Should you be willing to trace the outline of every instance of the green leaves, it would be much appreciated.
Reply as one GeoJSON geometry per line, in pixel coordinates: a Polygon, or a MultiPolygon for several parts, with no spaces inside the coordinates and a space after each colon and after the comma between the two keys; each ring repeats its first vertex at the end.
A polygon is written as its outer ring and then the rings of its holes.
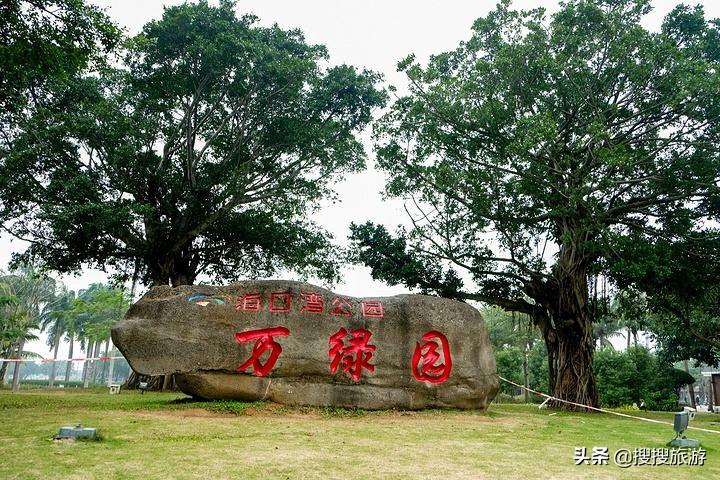
{"type": "Polygon", "coordinates": [[[694,382],[694,378],[685,372],[672,367],[666,360],[655,355],[643,347],[631,347],[627,351],[617,352],[608,348],[598,350],[595,360],[595,368],[602,404],[606,407],[621,407],[644,403],[647,409],[672,411],[678,408],[678,400],[676,392],[680,387],[694,382]]]}
{"type": "Polygon", "coordinates": [[[200,273],[210,273],[218,281],[273,272],[286,268],[332,280],[338,273],[329,263],[336,260],[329,235],[303,219],[313,212],[320,199],[332,198],[332,184],[346,174],[364,167],[365,152],[355,135],[369,123],[373,109],[384,104],[387,95],[376,87],[380,75],[349,66],[323,67],[327,56],[324,46],[306,44],[301,31],[259,26],[254,16],[236,17],[234,3],[223,0],[217,7],[203,1],[166,8],[162,18],[147,24],[140,35],[125,42],[121,65],[74,76],[55,86],[53,108],[36,109],[21,125],[0,163],[1,201],[14,234],[32,239],[33,245],[27,254],[60,271],[77,270],[83,264],[118,268],[120,278],[129,278],[139,266],[138,277],[147,284],[192,283],[200,273]],[[263,236],[253,235],[253,227],[263,231],[263,236]]]}
{"type": "Polygon", "coordinates": [[[0,355],[7,359],[13,350],[17,350],[24,341],[37,338],[33,331],[40,327],[43,320],[52,310],[56,301],[55,292],[56,284],[53,279],[29,265],[25,265],[8,275],[0,276],[0,292],[2,300],[0,304],[0,355]]]}
{"type": "Polygon", "coordinates": [[[78,296],[72,300],[68,314],[71,319],[67,328],[76,338],[94,341],[92,342],[109,340],[112,326],[124,317],[130,305],[131,299],[125,290],[101,284],[94,284],[79,292],[78,296]]]}
{"type": "Polygon", "coordinates": [[[28,103],[42,102],[49,86],[58,81],[62,81],[83,70],[89,64],[101,61],[102,54],[111,50],[119,40],[119,31],[98,7],[88,5],[78,0],[33,1],[7,0],[0,7],[0,16],[4,19],[0,31],[0,106],[4,112],[0,118],[2,129],[11,128],[6,122],[12,122],[12,115],[21,114],[28,103]]]}
{"type": "Polygon", "coordinates": [[[368,222],[362,225],[350,224],[351,234],[350,239],[353,243],[352,253],[349,259],[357,263],[363,264],[371,268],[371,274],[373,278],[385,281],[391,284],[402,284],[412,288],[418,288],[424,293],[434,293],[449,298],[462,298],[460,291],[463,285],[462,281],[452,269],[445,270],[431,257],[425,257],[409,250],[406,238],[402,235],[394,237],[382,226],[368,222]]]}
{"type": "Polygon", "coordinates": [[[647,32],[639,21],[651,8],[645,0],[569,1],[549,19],[542,10],[523,12],[511,10],[507,2],[474,24],[472,38],[452,51],[433,56],[425,68],[411,56],[399,63],[409,80],[410,94],[397,100],[375,128],[379,166],[388,173],[387,194],[418,202],[413,230],[408,236],[408,249],[442,258],[473,275],[478,283],[492,285],[491,275],[512,283],[516,293],[544,276],[552,277],[568,268],[589,269],[620,251],[612,245],[622,236],[625,242],[647,242],[658,236],[679,238],[697,233],[711,216],[711,199],[717,197],[720,144],[717,104],[720,64],[707,51],[719,37],[716,23],[706,21],[701,9],[678,7],[666,18],[662,34],[647,32]],[[572,252],[574,266],[558,269],[548,252],[572,252]],[[492,258],[510,259],[499,263],[492,258]]]}

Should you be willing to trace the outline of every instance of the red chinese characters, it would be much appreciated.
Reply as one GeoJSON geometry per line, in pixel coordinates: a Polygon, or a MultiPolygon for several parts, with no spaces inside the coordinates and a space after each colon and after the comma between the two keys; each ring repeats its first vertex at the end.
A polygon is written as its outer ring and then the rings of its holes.
{"type": "MultiPolygon", "coordinates": [[[[357,306],[349,299],[338,296],[333,297],[332,308],[326,311],[322,294],[318,292],[302,292],[299,299],[296,299],[296,309],[299,305],[299,311],[308,314],[317,314],[328,313],[335,316],[354,316],[357,306]]],[[[270,292],[268,302],[268,310],[273,313],[289,313],[293,308],[293,294],[289,291],[284,292],[270,292]]],[[[246,293],[238,296],[234,306],[236,310],[259,312],[264,308],[266,297],[261,293],[246,293]]],[[[383,303],[376,300],[360,302],[360,313],[362,317],[371,318],[383,318],[385,313],[383,303]]],[[[218,303],[223,304],[222,299],[212,299],[218,303]]],[[[191,301],[201,296],[196,295],[191,297],[191,301]]],[[[203,306],[209,303],[203,297],[203,306]]]]}
{"type": "Polygon", "coordinates": [[[290,336],[289,330],[284,327],[275,327],[266,329],[252,330],[244,332],[239,332],[235,334],[237,342],[241,344],[254,340],[256,341],[249,359],[237,368],[237,371],[243,371],[252,366],[255,375],[260,376],[264,376],[271,371],[282,351],[281,345],[274,340],[274,337],[281,336],[290,336]],[[261,361],[262,355],[269,350],[270,352],[269,356],[263,364],[261,361]]]}
{"type": "Polygon", "coordinates": [[[291,303],[291,292],[273,292],[270,294],[269,311],[272,312],[281,313],[285,313],[290,311],[291,303]]]}
{"type": "Polygon", "coordinates": [[[449,344],[446,337],[435,329],[424,334],[421,338],[424,344],[417,343],[413,355],[411,368],[413,375],[417,380],[427,382],[439,384],[447,380],[450,374],[452,367],[452,361],[449,344]],[[440,346],[443,359],[438,351],[440,346]]]}
{"type": "Polygon", "coordinates": [[[363,317],[371,317],[378,318],[384,316],[384,308],[382,302],[376,301],[370,301],[366,302],[361,302],[361,309],[363,317]]]}
{"type": "Polygon", "coordinates": [[[376,346],[368,344],[372,333],[364,329],[353,330],[350,335],[349,345],[345,345],[344,339],[349,334],[344,328],[340,328],[337,333],[331,336],[328,343],[330,347],[329,354],[331,362],[330,367],[331,374],[335,374],[342,364],[342,371],[348,373],[353,380],[357,382],[361,378],[363,368],[374,373],[375,366],[369,363],[376,346]]]}
{"type": "Polygon", "coordinates": [[[323,313],[323,299],[321,295],[315,292],[309,293],[302,293],[301,296],[303,303],[300,311],[310,313],[323,313]]]}
{"type": "Polygon", "coordinates": [[[254,311],[260,311],[261,299],[259,293],[252,293],[239,296],[236,302],[235,307],[236,310],[254,311]]]}
{"type": "Polygon", "coordinates": [[[335,297],[333,301],[333,308],[332,315],[341,316],[350,316],[351,314],[352,305],[350,301],[344,298],[339,297],[335,297]]]}

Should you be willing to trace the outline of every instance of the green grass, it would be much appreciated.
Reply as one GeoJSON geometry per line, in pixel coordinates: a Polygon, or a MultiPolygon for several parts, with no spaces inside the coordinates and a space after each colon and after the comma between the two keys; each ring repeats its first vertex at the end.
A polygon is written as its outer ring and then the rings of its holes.
{"type": "MultiPolygon", "coordinates": [[[[704,466],[641,466],[622,469],[612,464],[599,466],[573,464],[574,447],[608,446],[611,453],[620,448],[661,448],[673,435],[672,427],[606,415],[540,411],[536,406],[508,404],[492,405],[488,413],[447,410],[374,412],[332,408],[286,407],[270,403],[216,402],[194,402],[179,394],[124,392],[120,395],[108,395],[105,390],[38,390],[16,393],[0,391],[0,479],[144,479],[389,478],[409,479],[436,478],[628,478],[637,479],[680,478],[704,479],[720,478],[720,434],[689,431],[689,436],[700,440],[708,455],[704,466]],[[103,440],[95,442],[56,443],[52,438],[60,426],[77,423],[98,428],[103,440]]],[[[720,431],[720,415],[699,414],[693,425],[720,431]]],[[[651,412],[642,415],[671,422],[672,413],[651,412]]]]}

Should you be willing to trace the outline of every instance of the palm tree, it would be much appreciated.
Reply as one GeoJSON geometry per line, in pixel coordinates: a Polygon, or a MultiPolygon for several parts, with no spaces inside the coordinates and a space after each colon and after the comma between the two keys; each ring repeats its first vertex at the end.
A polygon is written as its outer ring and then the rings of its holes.
{"type": "MultiPolygon", "coordinates": [[[[62,290],[54,302],[54,308],[46,312],[41,321],[41,332],[48,331],[47,345],[52,348],[54,361],[58,356],[58,352],[62,337],[67,334],[72,322],[71,314],[72,306],[72,302],[76,294],[72,291],[67,291],[63,286],[62,290]]],[[[51,367],[48,385],[52,388],[55,380],[57,363],[53,361],[51,367]]],[[[71,353],[72,351],[72,342],[71,344],[71,353]]]]}
{"type": "MultiPolygon", "coordinates": [[[[0,284],[6,285],[6,297],[13,300],[4,304],[2,313],[3,325],[2,338],[6,354],[18,359],[22,358],[26,353],[24,347],[26,341],[37,338],[32,332],[40,327],[41,320],[53,307],[55,299],[56,281],[44,273],[40,272],[31,265],[23,265],[9,274],[0,277],[0,284]]],[[[13,392],[19,388],[21,362],[15,362],[13,377],[13,392]]],[[[8,368],[4,364],[3,369],[8,368]]]]}
{"type": "Polygon", "coordinates": [[[632,338],[637,346],[638,332],[647,326],[649,313],[645,297],[637,291],[630,289],[624,289],[617,292],[610,302],[606,300],[599,302],[600,306],[593,325],[593,334],[600,347],[614,348],[609,339],[617,335],[626,336],[628,349],[631,345],[632,338]],[[627,330],[625,334],[621,333],[622,330],[627,330]]]}
{"type": "Polygon", "coordinates": [[[71,311],[68,312],[65,336],[66,339],[69,343],[68,357],[69,361],[66,362],[65,379],[64,377],[65,383],[69,382],[73,364],[72,360],[74,353],[74,347],[75,341],[78,337],[81,330],[81,324],[73,308],[75,297],[71,302],[71,311]]]}
{"type": "MultiPolygon", "coordinates": [[[[99,357],[104,342],[105,357],[110,353],[110,332],[113,325],[123,317],[129,306],[129,297],[124,290],[100,284],[93,284],[88,289],[81,291],[78,297],[73,302],[72,312],[77,321],[75,329],[81,342],[81,347],[85,350],[88,357],[99,357]]],[[[104,378],[105,367],[101,373],[97,371],[95,361],[85,363],[83,370],[83,381],[86,388],[90,382],[95,383],[97,374],[104,378]]]]}
{"type": "MultiPolygon", "coordinates": [[[[0,357],[5,358],[11,358],[17,339],[23,335],[23,331],[17,310],[18,300],[12,291],[9,284],[4,281],[0,281],[0,357]]],[[[4,384],[7,368],[10,362],[4,362],[0,368],[0,384],[4,384]]]]}
{"type": "Polygon", "coordinates": [[[647,300],[644,294],[633,289],[628,288],[620,291],[617,296],[616,300],[617,304],[617,315],[622,326],[627,329],[627,347],[631,347],[631,338],[634,339],[634,345],[637,346],[638,336],[638,332],[647,327],[649,320],[649,309],[647,304],[647,300]]]}
{"type": "Polygon", "coordinates": [[[620,330],[622,327],[617,317],[611,312],[598,318],[597,318],[593,324],[593,335],[600,348],[609,348],[614,349],[614,347],[610,340],[613,337],[617,335],[621,335],[620,330]]]}

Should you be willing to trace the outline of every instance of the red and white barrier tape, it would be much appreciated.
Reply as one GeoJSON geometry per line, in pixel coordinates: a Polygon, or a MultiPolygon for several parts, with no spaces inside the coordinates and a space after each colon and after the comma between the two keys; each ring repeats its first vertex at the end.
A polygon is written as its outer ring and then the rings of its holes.
{"type": "Polygon", "coordinates": [[[38,362],[42,363],[61,362],[68,362],[91,361],[105,361],[117,359],[123,359],[124,357],[120,356],[116,356],[112,357],[108,356],[103,356],[101,357],[80,358],[64,359],[10,359],[0,358],[0,362],[12,362],[29,363],[38,362]]]}
{"type": "MultiPolygon", "coordinates": [[[[528,391],[542,397],[546,398],[546,402],[549,400],[554,400],[575,406],[613,415],[640,420],[653,423],[674,426],[674,424],[672,423],[653,419],[631,415],[582,404],[562,399],[548,395],[542,392],[537,391],[516,383],[501,376],[499,376],[500,379],[510,384],[528,391]]],[[[701,428],[699,427],[689,426],[686,428],[711,433],[720,434],[720,431],[701,428]]]]}

